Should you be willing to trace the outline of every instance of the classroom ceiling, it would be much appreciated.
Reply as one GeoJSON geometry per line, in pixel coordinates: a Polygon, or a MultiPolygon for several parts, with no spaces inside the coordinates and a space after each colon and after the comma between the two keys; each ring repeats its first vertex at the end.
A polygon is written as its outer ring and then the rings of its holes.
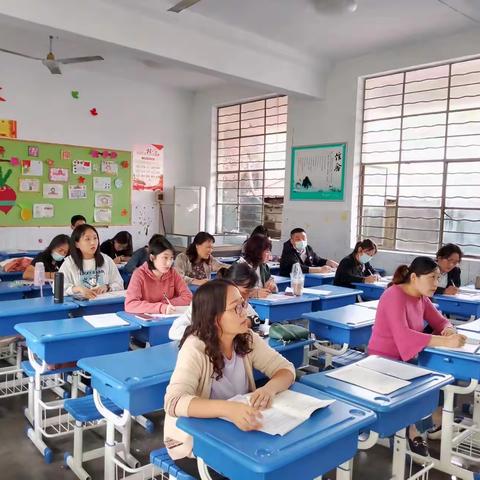
{"type": "Polygon", "coordinates": [[[57,34],[60,38],[56,46],[57,56],[102,55],[106,61],[68,66],[69,71],[80,69],[125,77],[133,80],[166,84],[193,91],[234,83],[247,84],[270,88],[274,91],[323,98],[329,70],[333,64],[343,59],[476,29],[480,26],[480,0],[356,0],[359,6],[354,13],[328,15],[315,9],[314,2],[343,0],[203,0],[179,14],[166,11],[178,0],[81,0],[44,0],[42,5],[36,0],[23,0],[25,4],[10,0],[0,5],[0,47],[37,55],[45,55],[48,44],[48,34],[57,34]],[[72,8],[76,8],[76,14],[72,16],[72,8]]]}
{"type": "MultiPolygon", "coordinates": [[[[223,84],[225,81],[217,76],[211,75],[177,64],[169,59],[159,58],[146,52],[131,49],[64,31],[56,31],[46,26],[18,20],[0,14],[0,47],[38,57],[45,57],[48,52],[49,35],[59,36],[54,41],[54,52],[57,58],[76,56],[99,55],[104,57],[105,61],[70,65],[62,67],[63,77],[73,75],[75,71],[85,71],[116,76],[137,81],[144,81],[150,83],[157,83],[191,91],[199,90],[223,84]]],[[[38,61],[16,57],[18,61],[32,65],[40,75],[50,75],[47,69],[38,61]]],[[[0,60],[9,54],[0,51],[0,60]]]]}
{"type": "MultiPolygon", "coordinates": [[[[308,54],[325,57],[335,61],[368,53],[373,51],[419,41],[440,35],[444,36],[480,26],[480,0],[357,0],[358,7],[355,12],[332,15],[320,13],[315,7],[315,2],[324,0],[202,0],[179,14],[168,12],[173,22],[193,24],[195,16],[200,27],[200,17],[207,18],[236,29],[240,29],[308,54]]],[[[167,9],[179,0],[102,0],[163,17],[167,9]]]]}

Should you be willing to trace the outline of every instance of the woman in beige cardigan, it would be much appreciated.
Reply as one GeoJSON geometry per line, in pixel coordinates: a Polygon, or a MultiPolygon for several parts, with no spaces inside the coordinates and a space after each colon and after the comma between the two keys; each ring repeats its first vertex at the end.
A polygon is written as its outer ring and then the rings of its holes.
{"type": "Polygon", "coordinates": [[[246,304],[237,287],[230,281],[218,279],[201,286],[194,295],[192,307],[192,324],[186,330],[181,343],[176,365],[165,395],[165,410],[164,441],[171,457],[188,473],[198,475],[194,458],[184,459],[192,456],[192,437],[175,427],[176,417],[227,418],[243,431],[259,429],[262,419],[261,410],[269,407],[276,394],[289,388],[295,378],[294,366],[268,345],[266,341],[249,329],[246,314],[246,304]],[[262,372],[271,379],[263,386],[257,389],[253,377],[253,368],[262,372]],[[243,394],[251,392],[250,405],[226,400],[237,394],[243,394]]]}
{"type": "Polygon", "coordinates": [[[218,261],[212,254],[215,240],[213,236],[207,232],[198,232],[184,253],[180,253],[176,258],[174,266],[177,271],[182,277],[186,284],[201,285],[210,280],[211,272],[216,272],[222,268],[230,266],[218,261]]]}

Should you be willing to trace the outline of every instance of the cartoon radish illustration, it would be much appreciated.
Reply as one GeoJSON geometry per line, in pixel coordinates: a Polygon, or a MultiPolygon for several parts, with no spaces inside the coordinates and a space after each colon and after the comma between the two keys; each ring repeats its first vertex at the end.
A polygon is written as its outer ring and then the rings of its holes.
{"type": "Polygon", "coordinates": [[[3,211],[6,215],[12,209],[15,204],[16,198],[16,194],[14,190],[10,187],[7,184],[8,179],[12,173],[12,169],[8,169],[4,177],[1,166],[0,168],[0,211],[3,211]]]}

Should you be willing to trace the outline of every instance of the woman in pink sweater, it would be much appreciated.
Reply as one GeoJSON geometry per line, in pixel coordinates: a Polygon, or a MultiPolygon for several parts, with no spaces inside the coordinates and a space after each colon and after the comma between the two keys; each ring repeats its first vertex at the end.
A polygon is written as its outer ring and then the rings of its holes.
{"type": "MultiPolygon", "coordinates": [[[[447,319],[440,314],[433,305],[430,299],[437,289],[440,275],[439,267],[434,260],[428,257],[416,257],[410,266],[404,265],[399,266],[395,272],[391,285],[382,295],[379,302],[374,325],[368,347],[368,354],[374,354],[398,360],[409,361],[415,358],[425,347],[460,347],[464,345],[466,337],[456,333],[454,328],[447,319]],[[434,334],[423,333],[425,321],[430,325],[434,334]]],[[[411,450],[423,456],[429,455],[426,443],[413,424],[408,428],[408,437],[411,450]]],[[[434,422],[440,424],[439,412],[434,413],[434,422]]]]}
{"type": "Polygon", "coordinates": [[[147,262],[135,270],[131,278],[127,291],[125,303],[125,310],[130,313],[157,313],[170,314],[175,313],[175,306],[188,306],[191,302],[192,294],[184,281],[173,267],[174,251],[173,247],[165,237],[159,235],[153,237],[148,246],[149,256],[147,262]]]}

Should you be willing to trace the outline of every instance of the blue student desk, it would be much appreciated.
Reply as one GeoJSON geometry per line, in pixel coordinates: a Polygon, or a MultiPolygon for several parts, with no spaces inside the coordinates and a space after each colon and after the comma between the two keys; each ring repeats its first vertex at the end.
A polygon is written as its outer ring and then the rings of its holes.
{"type": "Polygon", "coordinates": [[[23,277],[23,272],[8,272],[0,271],[0,280],[2,281],[6,281],[21,280],[23,277]]]}
{"type": "Polygon", "coordinates": [[[12,281],[6,282],[0,282],[0,301],[11,300],[18,300],[26,297],[29,291],[30,293],[33,288],[29,285],[19,283],[12,281]]]}
{"type": "MultiPolygon", "coordinates": [[[[357,296],[363,294],[362,290],[353,289],[331,285],[326,284],[314,287],[309,287],[313,290],[318,290],[318,299],[313,304],[312,311],[326,310],[338,308],[347,305],[353,304],[356,302],[357,296]],[[327,295],[321,292],[329,292],[327,295]]],[[[310,291],[308,295],[317,295],[310,291]]]]}
{"type": "Polygon", "coordinates": [[[15,335],[16,333],[14,326],[19,323],[27,322],[41,322],[47,320],[52,320],[65,318],[79,308],[75,303],[67,300],[63,303],[55,304],[53,297],[45,297],[41,298],[35,298],[5,301],[0,303],[0,335],[15,335]]]}
{"type": "Polygon", "coordinates": [[[277,286],[279,292],[283,292],[286,288],[290,286],[291,281],[289,277],[285,277],[272,274],[272,278],[273,278],[277,286]]]}
{"type": "Polygon", "coordinates": [[[441,311],[445,314],[451,314],[458,315],[462,317],[467,317],[476,318],[480,317],[480,301],[478,298],[474,299],[458,298],[454,295],[434,295],[433,300],[438,304],[441,311]]]}
{"type": "Polygon", "coordinates": [[[214,257],[220,262],[226,264],[232,264],[237,261],[240,257],[238,256],[227,256],[223,257],[214,257]]]}
{"type": "Polygon", "coordinates": [[[348,305],[333,310],[319,311],[304,314],[301,316],[309,321],[309,331],[314,334],[317,339],[322,340],[328,340],[333,343],[338,344],[346,344],[350,347],[356,347],[368,344],[375,319],[376,311],[372,309],[361,307],[357,305],[348,305]]]}
{"type": "MultiPolygon", "coordinates": [[[[193,453],[218,472],[232,480],[292,480],[316,478],[350,459],[356,452],[359,431],[369,427],[375,420],[375,415],[370,410],[338,400],[328,407],[314,412],[308,420],[283,436],[274,436],[258,431],[243,432],[232,423],[219,419],[180,418],[177,422],[178,427],[193,436],[193,453]]],[[[328,394],[295,382],[291,390],[329,401],[332,397],[328,394]]]]}
{"type": "MultiPolygon", "coordinates": [[[[370,429],[378,433],[380,437],[388,437],[409,425],[432,413],[438,405],[439,393],[441,388],[453,382],[454,378],[450,375],[433,371],[428,375],[413,379],[409,385],[389,394],[380,394],[359,386],[355,385],[327,376],[328,371],[314,374],[302,376],[301,382],[312,387],[325,391],[336,397],[373,410],[378,417],[370,429]]],[[[340,368],[351,368],[348,366],[340,368]]]]}
{"type": "Polygon", "coordinates": [[[28,348],[42,360],[50,364],[77,361],[81,358],[96,355],[128,350],[131,331],[140,329],[139,325],[133,324],[103,328],[95,328],[81,317],[65,318],[61,320],[21,323],[15,325],[15,330],[25,337],[28,348]]]}
{"type": "Polygon", "coordinates": [[[310,287],[317,286],[327,284],[332,284],[335,276],[334,272],[330,273],[309,273],[305,274],[305,278],[304,287],[310,287]]]}
{"type": "Polygon", "coordinates": [[[278,275],[280,270],[280,263],[278,262],[268,262],[267,264],[270,270],[271,275],[278,275]]]}
{"type": "Polygon", "coordinates": [[[39,250],[0,250],[0,261],[6,260],[6,259],[10,258],[33,257],[34,257],[42,251],[39,250]]]}
{"type": "Polygon", "coordinates": [[[92,375],[91,383],[93,388],[97,390],[101,396],[110,399],[119,407],[128,411],[133,415],[140,415],[162,409],[166,389],[175,366],[178,352],[178,343],[171,342],[156,346],[150,348],[80,359],[78,366],[92,375]]]}
{"type": "Polygon", "coordinates": [[[387,283],[383,282],[369,283],[358,283],[356,282],[352,284],[363,291],[362,297],[364,301],[377,300],[381,297],[387,286],[387,283]]]}
{"type": "Polygon", "coordinates": [[[141,329],[134,332],[133,336],[140,341],[144,343],[147,343],[151,346],[163,344],[170,342],[168,335],[169,330],[175,320],[179,316],[164,318],[154,318],[151,320],[146,320],[136,317],[136,314],[127,313],[124,310],[116,313],[122,318],[132,323],[139,325],[141,329]]]}
{"type": "Polygon", "coordinates": [[[476,333],[480,333],[480,319],[478,319],[473,321],[464,323],[457,326],[457,330],[459,330],[459,333],[463,333],[468,336],[470,332],[476,333]],[[467,332],[460,332],[460,330],[464,330],[467,332]]]}
{"type": "Polygon", "coordinates": [[[281,300],[269,301],[268,298],[264,299],[249,299],[249,303],[254,308],[261,320],[269,319],[270,323],[287,321],[299,319],[303,313],[312,312],[312,305],[316,298],[315,296],[307,295],[303,295],[298,297],[285,295],[285,300],[281,300]]]}
{"type": "Polygon", "coordinates": [[[123,310],[125,301],[125,296],[117,296],[113,297],[97,299],[77,299],[73,297],[72,300],[74,302],[79,306],[79,310],[74,314],[77,316],[90,315],[106,313],[114,313],[120,310],[123,310]]]}

